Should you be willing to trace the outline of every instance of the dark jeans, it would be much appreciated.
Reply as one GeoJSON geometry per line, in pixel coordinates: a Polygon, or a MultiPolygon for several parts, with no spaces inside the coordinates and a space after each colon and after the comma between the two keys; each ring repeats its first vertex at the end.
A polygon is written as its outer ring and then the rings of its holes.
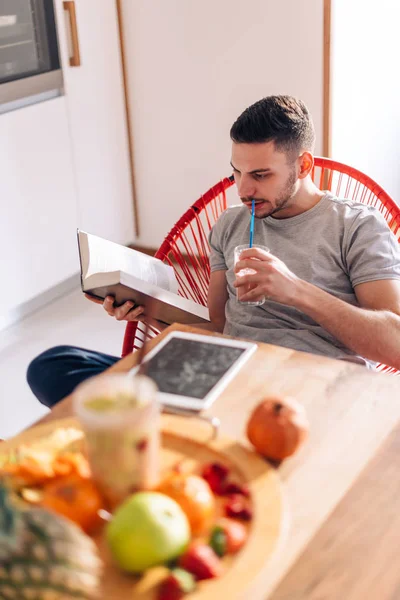
{"type": "Polygon", "coordinates": [[[120,358],[72,346],[58,346],[50,349],[37,356],[29,365],[27,373],[27,381],[32,391],[39,401],[47,407],[51,407],[73,391],[76,386],[87,378],[99,374],[119,360],[120,358]]]}

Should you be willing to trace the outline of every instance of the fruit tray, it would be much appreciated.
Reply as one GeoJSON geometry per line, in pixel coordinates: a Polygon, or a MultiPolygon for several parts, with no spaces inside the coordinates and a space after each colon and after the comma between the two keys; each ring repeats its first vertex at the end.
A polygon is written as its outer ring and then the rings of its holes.
{"type": "MultiPolygon", "coordinates": [[[[252,519],[249,525],[249,534],[245,545],[236,555],[223,557],[224,573],[220,578],[200,582],[195,591],[184,597],[188,600],[208,600],[226,598],[249,598],[247,591],[266,565],[277,544],[284,527],[285,518],[283,496],[278,474],[264,459],[236,441],[221,434],[214,440],[207,440],[208,429],[195,420],[171,415],[162,415],[162,474],[166,474],[179,464],[187,472],[198,472],[203,464],[217,462],[229,468],[232,478],[241,485],[247,486],[251,497],[252,519]]],[[[166,577],[166,567],[155,567],[140,577],[125,575],[113,563],[101,533],[95,539],[105,566],[99,598],[103,600],[156,600],[160,582],[166,577]]],[[[70,418],[42,424],[26,431],[8,441],[2,443],[2,453],[15,449],[21,444],[25,444],[49,435],[58,428],[80,427],[77,420],[70,418]]]]}

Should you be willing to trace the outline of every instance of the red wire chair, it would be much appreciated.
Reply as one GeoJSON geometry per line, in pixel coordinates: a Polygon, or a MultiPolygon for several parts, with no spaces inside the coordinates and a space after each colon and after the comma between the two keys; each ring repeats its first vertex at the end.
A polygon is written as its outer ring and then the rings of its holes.
{"type": "MultiPolygon", "coordinates": [[[[183,215],[170,231],[154,256],[173,267],[178,283],[178,294],[203,305],[207,305],[207,296],[210,277],[208,233],[221,214],[227,207],[226,190],[234,184],[234,178],[231,176],[220,181],[199,198],[183,215]]],[[[122,353],[122,358],[142,345],[144,334],[144,327],[141,323],[133,322],[128,322],[125,331],[122,353]]],[[[157,330],[152,330],[153,335],[157,334],[157,330]]]]}
{"type": "MultiPolygon", "coordinates": [[[[220,181],[199,198],[182,216],[168,234],[156,253],[155,257],[170,265],[174,268],[179,286],[178,293],[203,305],[207,305],[207,294],[210,277],[208,233],[220,215],[227,208],[227,198],[226,191],[235,183],[232,176],[220,181]]],[[[388,223],[398,241],[400,237],[400,209],[385,191],[372,179],[358,170],[327,158],[315,157],[314,167],[312,173],[313,180],[320,189],[332,191],[337,197],[354,201],[377,207],[388,223]]],[[[142,345],[144,337],[144,326],[136,322],[128,322],[125,331],[122,353],[125,356],[142,345]]],[[[380,364],[378,370],[390,373],[398,373],[396,369],[380,364]]],[[[159,332],[152,328],[151,337],[159,332]]]]}

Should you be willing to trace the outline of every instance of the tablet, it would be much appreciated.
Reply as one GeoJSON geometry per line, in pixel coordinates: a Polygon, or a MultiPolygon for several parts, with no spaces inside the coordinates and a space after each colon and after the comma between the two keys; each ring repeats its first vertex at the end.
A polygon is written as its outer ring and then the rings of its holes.
{"type": "MultiPolygon", "coordinates": [[[[255,343],[219,337],[181,332],[171,332],[154,348],[147,354],[144,360],[146,364],[146,374],[153,379],[159,388],[160,396],[160,401],[163,405],[194,411],[200,411],[208,408],[235,375],[245,362],[258,347],[255,343]]],[[[129,373],[136,374],[139,367],[134,367],[129,373]]]]}

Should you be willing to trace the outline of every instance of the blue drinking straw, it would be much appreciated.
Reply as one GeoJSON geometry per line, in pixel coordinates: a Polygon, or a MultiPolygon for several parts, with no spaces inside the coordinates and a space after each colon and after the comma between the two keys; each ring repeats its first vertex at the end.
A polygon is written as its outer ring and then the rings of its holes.
{"type": "Polygon", "coordinates": [[[250,226],[250,234],[249,247],[252,248],[253,244],[254,230],[255,210],[255,199],[252,199],[252,208],[250,226]]]}

